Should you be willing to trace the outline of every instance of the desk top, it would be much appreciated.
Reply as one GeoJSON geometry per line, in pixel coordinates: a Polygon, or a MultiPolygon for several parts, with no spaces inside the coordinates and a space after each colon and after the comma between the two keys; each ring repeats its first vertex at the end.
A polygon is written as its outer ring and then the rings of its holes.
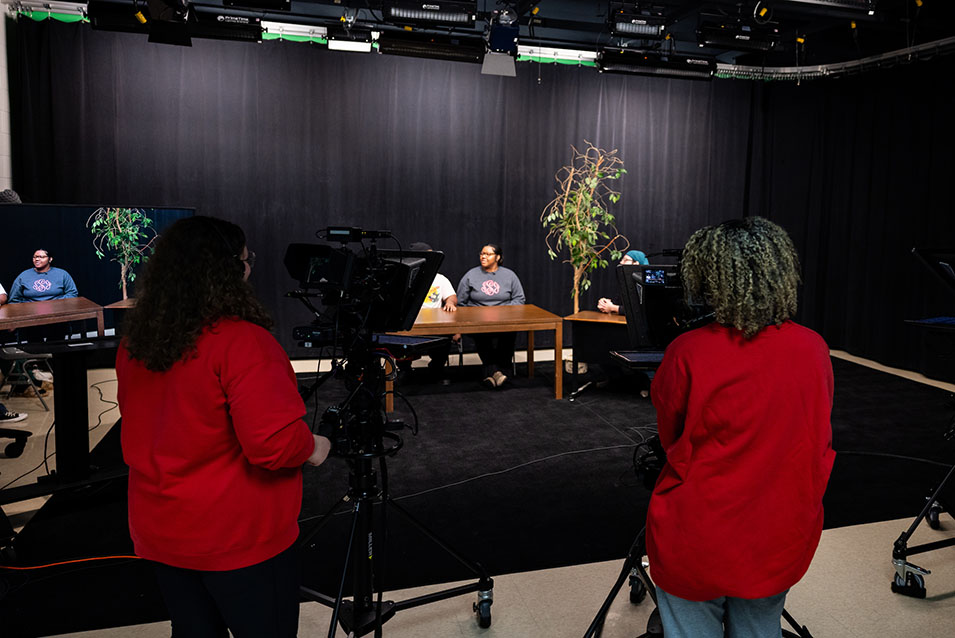
{"type": "Polygon", "coordinates": [[[104,306],[105,309],[116,310],[124,310],[133,308],[136,304],[136,300],[133,296],[104,306]]]}
{"type": "Polygon", "coordinates": [[[598,311],[587,310],[585,311],[580,311],[571,315],[564,317],[564,320],[571,321],[580,321],[601,323],[627,325],[626,317],[623,315],[603,313],[598,311]]]}
{"type": "Polygon", "coordinates": [[[562,321],[560,317],[533,305],[503,305],[499,306],[459,306],[456,312],[448,312],[441,309],[422,309],[419,313],[412,329],[398,334],[450,334],[476,332],[509,331],[558,329],[562,321]]]}
{"type": "Polygon", "coordinates": [[[0,305],[0,329],[11,329],[23,326],[62,322],[83,318],[91,318],[102,313],[102,307],[83,297],[42,301],[0,305]]]}

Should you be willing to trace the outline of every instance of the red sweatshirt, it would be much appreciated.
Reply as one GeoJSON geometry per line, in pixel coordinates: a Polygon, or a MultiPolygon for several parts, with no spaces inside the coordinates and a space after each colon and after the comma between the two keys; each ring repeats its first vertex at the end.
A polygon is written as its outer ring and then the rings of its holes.
{"type": "Polygon", "coordinates": [[[118,399],[122,416],[122,448],[129,471],[129,526],[138,556],[182,568],[216,571],[236,569],[258,563],[286,550],[297,538],[302,495],[302,465],[314,450],[312,434],[302,418],[306,412],[286,353],[265,329],[245,321],[222,320],[199,335],[196,356],[185,358],[163,373],[150,372],[121,346],[117,355],[118,399]]]}
{"type": "Polygon", "coordinates": [[[689,600],[700,601],[726,596],[754,599],[778,594],[795,584],[807,570],[821,535],[823,520],[822,499],[834,460],[830,419],[833,391],[833,375],[827,345],[818,334],[789,320],[779,327],[769,326],[747,341],[738,331],[715,323],[682,335],[671,343],[652,382],[652,398],[657,410],[660,438],[669,458],[652,494],[648,513],[647,544],[653,579],[665,592],[689,600]]]}

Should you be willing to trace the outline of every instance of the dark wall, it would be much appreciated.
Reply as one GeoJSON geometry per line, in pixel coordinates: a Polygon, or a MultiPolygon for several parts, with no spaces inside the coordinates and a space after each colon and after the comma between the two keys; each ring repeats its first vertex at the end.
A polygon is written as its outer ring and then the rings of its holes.
{"type": "MultiPolygon", "coordinates": [[[[838,258],[857,242],[861,230],[872,250],[920,276],[904,253],[912,239],[896,228],[913,221],[908,194],[914,185],[896,169],[954,130],[951,122],[913,122],[897,136],[895,150],[880,151],[897,112],[911,102],[892,87],[902,82],[942,113],[945,98],[907,78],[926,66],[835,81],[766,85],[740,81],[701,82],[605,75],[588,68],[520,63],[517,78],[482,77],[478,66],[438,61],[331,52],[314,46],[275,42],[258,45],[196,40],[192,49],[148,44],[143,36],[94,32],[84,25],[21,21],[10,34],[15,186],[26,201],[161,202],[231,219],[244,227],[259,258],[252,280],[277,319],[279,336],[291,350],[290,327],[307,319],[306,312],[281,296],[293,283],[280,265],[286,243],[311,240],[315,231],[331,223],[393,229],[405,244],[423,240],[448,254],[442,271],[455,281],[476,262],[480,246],[489,241],[503,244],[506,264],[519,273],[531,302],[563,315],[571,311],[569,267],[548,261],[538,215],[553,195],[554,173],[585,140],[620,151],[629,174],[620,182],[624,197],[615,208],[621,232],[646,253],[682,245],[696,227],[751,212],[774,217],[792,232],[806,264],[805,320],[837,346],[897,365],[906,354],[882,345],[882,338],[902,339],[902,325],[884,312],[889,304],[862,269],[847,279],[838,258]],[[860,341],[851,327],[859,321],[879,328],[860,341]],[[876,204],[886,204],[872,222],[859,227],[876,204]],[[838,186],[850,179],[852,208],[838,186]],[[856,195],[865,184],[872,185],[866,199],[856,195]]],[[[919,213],[936,225],[930,235],[944,244],[946,172],[952,161],[940,149],[921,157],[922,179],[933,193],[919,213]]],[[[612,273],[599,273],[582,308],[615,291],[612,273]]]]}

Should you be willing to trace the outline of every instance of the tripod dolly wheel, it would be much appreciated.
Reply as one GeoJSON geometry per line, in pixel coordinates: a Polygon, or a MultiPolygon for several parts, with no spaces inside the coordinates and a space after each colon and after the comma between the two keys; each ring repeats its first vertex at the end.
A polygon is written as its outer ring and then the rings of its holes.
{"type": "Polygon", "coordinates": [[[483,599],[473,604],[473,608],[478,618],[478,624],[480,628],[489,628],[491,625],[491,605],[493,601],[488,599],[483,599]]]}
{"type": "Polygon", "coordinates": [[[629,597],[631,604],[640,604],[645,600],[647,593],[647,588],[643,581],[634,570],[632,571],[629,577],[629,582],[630,590],[629,597]]]}
{"type": "Polygon", "coordinates": [[[916,598],[925,598],[926,594],[925,581],[923,576],[917,573],[911,572],[907,572],[905,579],[898,574],[896,574],[891,586],[891,592],[916,598]]]}
{"type": "Polygon", "coordinates": [[[926,515],[926,520],[931,529],[936,530],[940,529],[940,515],[942,511],[941,505],[937,502],[933,502],[926,515]]]}

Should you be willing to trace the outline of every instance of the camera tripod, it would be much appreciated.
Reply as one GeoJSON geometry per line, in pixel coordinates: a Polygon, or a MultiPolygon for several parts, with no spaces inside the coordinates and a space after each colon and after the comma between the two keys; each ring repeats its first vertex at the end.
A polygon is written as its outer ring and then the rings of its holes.
{"type": "Polygon", "coordinates": [[[406,427],[401,421],[385,421],[379,403],[385,380],[381,365],[370,348],[351,357],[345,369],[346,385],[351,391],[345,401],[326,412],[320,433],[330,435],[334,455],[345,459],[350,468],[348,492],[325,514],[322,520],[301,542],[306,544],[325,527],[337,509],[345,503],[351,503],[351,524],[343,569],[337,594],[334,598],[304,586],[300,590],[306,598],[333,608],[328,637],[334,638],[337,623],[351,636],[362,636],[374,630],[376,637],[381,635],[382,625],[399,611],[473,592],[478,592],[478,600],[472,605],[481,627],[490,627],[493,581],[481,565],[464,557],[391,498],[387,486],[387,457],[394,456],[404,444],[401,437],[392,430],[406,427]],[[376,536],[387,537],[387,514],[390,509],[397,511],[420,532],[478,577],[476,582],[396,602],[383,600],[382,561],[376,536]],[[350,572],[352,585],[351,600],[344,600],[344,593],[350,572]],[[376,504],[381,523],[376,526],[376,504]],[[377,459],[379,466],[378,473],[373,466],[377,459]]]}
{"type": "MultiPolygon", "coordinates": [[[[603,626],[610,608],[625,582],[630,582],[630,602],[634,604],[642,603],[648,593],[656,606],[657,603],[656,590],[643,563],[643,558],[645,551],[645,527],[638,534],[631,546],[620,573],[603,604],[597,613],[583,638],[600,638],[603,626]]],[[[658,608],[655,608],[649,617],[646,632],[637,638],[664,638],[664,632],[658,608]]],[[[806,626],[800,626],[794,618],[784,609],[781,616],[795,631],[782,630],[782,635],[787,638],[813,638],[806,626]]]]}

